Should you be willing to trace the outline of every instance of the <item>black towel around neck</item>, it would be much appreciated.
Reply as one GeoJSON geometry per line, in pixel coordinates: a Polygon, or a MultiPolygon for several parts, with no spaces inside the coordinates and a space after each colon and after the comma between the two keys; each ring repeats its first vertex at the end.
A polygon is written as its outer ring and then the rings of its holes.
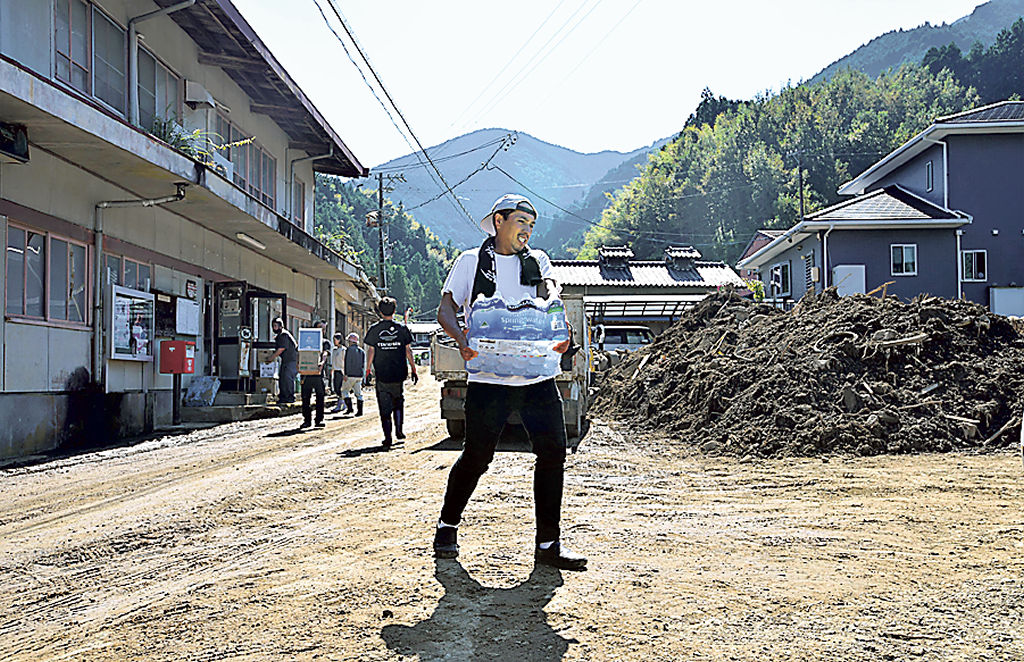
{"type": "MultiPolygon", "coordinates": [[[[495,237],[488,237],[481,246],[476,269],[472,293],[470,301],[475,301],[479,294],[489,297],[494,296],[496,289],[495,244],[495,237]]],[[[524,247],[522,251],[515,254],[520,260],[520,283],[525,286],[535,287],[542,282],[539,261],[531,255],[528,247],[524,247]]]]}

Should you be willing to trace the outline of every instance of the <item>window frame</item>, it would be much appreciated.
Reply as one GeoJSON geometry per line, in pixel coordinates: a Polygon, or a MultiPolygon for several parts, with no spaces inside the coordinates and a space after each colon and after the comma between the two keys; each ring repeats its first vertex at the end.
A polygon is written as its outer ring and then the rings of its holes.
{"type": "Polygon", "coordinates": [[[890,267],[890,276],[914,277],[918,275],[919,271],[919,258],[918,245],[915,243],[909,243],[907,244],[890,244],[890,257],[889,261],[890,267]],[[909,248],[913,248],[914,268],[912,272],[905,271],[899,272],[895,272],[895,262],[893,252],[896,248],[901,249],[901,261],[904,266],[906,263],[905,254],[905,250],[909,248]]]}
{"type": "Polygon", "coordinates": [[[98,6],[92,2],[86,2],[90,9],[90,30],[89,39],[91,68],[90,73],[90,89],[89,94],[91,98],[122,117],[128,117],[130,102],[128,54],[128,29],[98,6]],[[125,109],[119,109],[96,95],[96,50],[95,46],[96,32],[95,26],[97,13],[122,32],[124,39],[124,47],[121,52],[123,74],[122,91],[125,109]]]}
{"type": "Polygon", "coordinates": [[[305,182],[297,177],[293,177],[292,188],[292,201],[291,218],[294,224],[305,229],[306,213],[305,204],[305,182]]]}
{"type": "Polygon", "coordinates": [[[767,285],[769,294],[774,298],[792,296],[792,270],[790,261],[779,262],[771,265],[768,272],[769,278],[767,285]],[[772,276],[775,269],[779,269],[781,285],[778,292],[771,292],[772,284],[772,276]]]}
{"type": "MultiPolygon", "coordinates": [[[[155,75],[159,76],[161,70],[175,80],[176,94],[176,100],[172,118],[162,117],[158,109],[155,116],[164,119],[171,119],[180,126],[182,126],[183,120],[183,115],[184,77],[180,75],[172,68],[165,63],[159,56],[149,49],[139,44],[140,58],[144,54],[154,60],[155,66],[155,75]]],[[[139,96],[141,100],[141,78],[139,77],[136,84],[139,89],[139,96]]],[[[159,90],[155,88],[154,93],[158,96],[159,90]]],[[[141,114],[141,101],[140,102],[140,122],[142,121],[141,114]]],[[[158,78],[154,82],[154,87],[158,87],[157,82],[158,78]]],[[[148,129],[152,127],[150,127],[143,127],[148,129]]]]}
{"type": "Polygon", "coordinates": [[[220,137],[225,145],[245,140],[250,140],[246,144],[229,147],[227,157],[233,166],[232,183],[249,196],[276,212],[277,194],[277,160],[270,151],[255,141],[254,136],[249,135],[222,113],[217,112],[215,122],[217,126],[225,125],[230,135],[220,137]],[[269,190],[263,185],[269,181],[269,190]]]}
{"type": "MultiPolygon", "coordinates": [[[[27,314],[28,302],[27,292],[28,284],[27,274],[28,260],[22,260],[22,313],[13,313],[7,311],[8,283],[5,265],[5,278],[3,300],[3,311],[5,319],[32,323],[75,328],[89,328],[91,323],[92,281],[91,265],[92,253],[90,244],[61,234],[38,229],[16,220],[8,219],[7,228],[4,234],[4,247],[6,252],[8,244],[10,229],[14,228],[26,233],[25,242],[28,243],[28,232],[43,237],[45,252],[43,258],[44,269],[43,278],[43,316],[27,314]],[[68,246],[78,246],[85,250],[84,269],[84,319],[80,321],[56,317],[50,315],[50,300],[53,283],[51,264],[52,254],[52,244],[54,240],[63,242],[68,246]]],[[[71,251],[67,250],[67,280],[70,288],[71,270],[70,265],[71,251]]],[[[66,303],[66,311],[70,309],[70,291],[66,303]]]]}
{"type": "MultiPolygon", "coordinates": [[[[118,282],[111,284],[149,293],[152,289],[153,271],[153,264],[148,262],[143,262],[125,255],[103,251],[103,270],[104,276],[107,271],[106,258],[113,258],[119,260],[118,282]],[[144,289],[138,286],[138,277],[139,267],[147,267],[149,274],[149,289],[144,289]],[[126,276],[129,261],[136,266],[136,281],[130,284],[126,284],[126,276]]],[[[106,281],[103,286],[107,286],[106,281]]]]}
{"type": "Polygon", "coordinates": [[[930,192],[934,191],[934,161],[930,160],[926,162],[925,167],[926,191],[930,192]]]}
{"type": "Polygon", "coordinates": [[[67,24],[68,30],[67,53],[62,52],[60,43],[57,37],[59,9],[58,1],[53,3],[53,42],[54,48],[53,79],[83,94],[92,96],[92,87],[93,77],[91,65],[93,56],[92,3],[87,0],[67,0],[68,10],[67,24]],[[74,59],[74,35],[73,6],[77,3],[84,5],[86,12],[85,41],[85,66],[76,63],[74,59]],[[86,89],[81,89],[74,84],[72,72],[76,66],[85,74],[86,89]],[[58,64],[59,57],[68,61],[68,79],[63,78],[60,74],[58,64]]]}
{"type": "MultiPolygon", "coordinates": [[[[987,249],[963,249],[961,252],[961,276],[962,282],[977,283],[987,282],[988,271],[987,266],[988,258],[987,253],[987,249]],[[966,263],[968,255],[976,255],[982,253],[984,265],[983,277],[979,278],[976,276],[970,279],[967,275],[967,265],[966,263]]],[[[977,271],[977,265],[975,261],[975,271],[977,271]]]]}

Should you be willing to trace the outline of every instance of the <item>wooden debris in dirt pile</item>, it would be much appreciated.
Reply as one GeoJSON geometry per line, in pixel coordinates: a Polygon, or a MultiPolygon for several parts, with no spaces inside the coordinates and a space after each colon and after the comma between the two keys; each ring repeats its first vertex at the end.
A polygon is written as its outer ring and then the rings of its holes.
{"type": "Polygon", "coordinates": [[[707,298],[645,349],[634,354],[606,374],[594,404],[594,413],[643,429],[664,432],[707,453],[759,457],[852,453],[864,455],[994,448],[1017,443],[1024,383],[1024,338],[1012,322],[974,303],[921,296],[908,303],[895,297],[839,296],[831,288],[816,296],[807,296],[790,313],[752,302],[728,290],[707,298]]]}

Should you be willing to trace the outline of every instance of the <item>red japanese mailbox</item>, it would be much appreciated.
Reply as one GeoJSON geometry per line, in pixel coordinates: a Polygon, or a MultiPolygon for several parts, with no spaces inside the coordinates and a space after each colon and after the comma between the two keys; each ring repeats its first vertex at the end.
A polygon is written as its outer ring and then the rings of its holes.
{"type": "Polygon", "coordinates": [[[160,346],[160,374],[193,374],[195,361],[195,341],[162,340],[160,346]]]}

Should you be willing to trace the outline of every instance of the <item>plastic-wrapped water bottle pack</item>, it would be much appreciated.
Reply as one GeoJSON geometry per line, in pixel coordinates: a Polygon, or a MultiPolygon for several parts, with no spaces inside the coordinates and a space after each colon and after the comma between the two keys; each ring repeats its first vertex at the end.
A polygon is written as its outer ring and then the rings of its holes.
{"type": "Polygon", "coordinates": [[[559,299],[527,299],[518,303],[508,303],[498,297],[480,298],[471,307],[468,337],[470,347],[479,354],[467,363],[467,371],[472,374],[529,379],[557,376],[560,372],[560,355],[553,347],[569,339],[564,303],[559,299]]]}

